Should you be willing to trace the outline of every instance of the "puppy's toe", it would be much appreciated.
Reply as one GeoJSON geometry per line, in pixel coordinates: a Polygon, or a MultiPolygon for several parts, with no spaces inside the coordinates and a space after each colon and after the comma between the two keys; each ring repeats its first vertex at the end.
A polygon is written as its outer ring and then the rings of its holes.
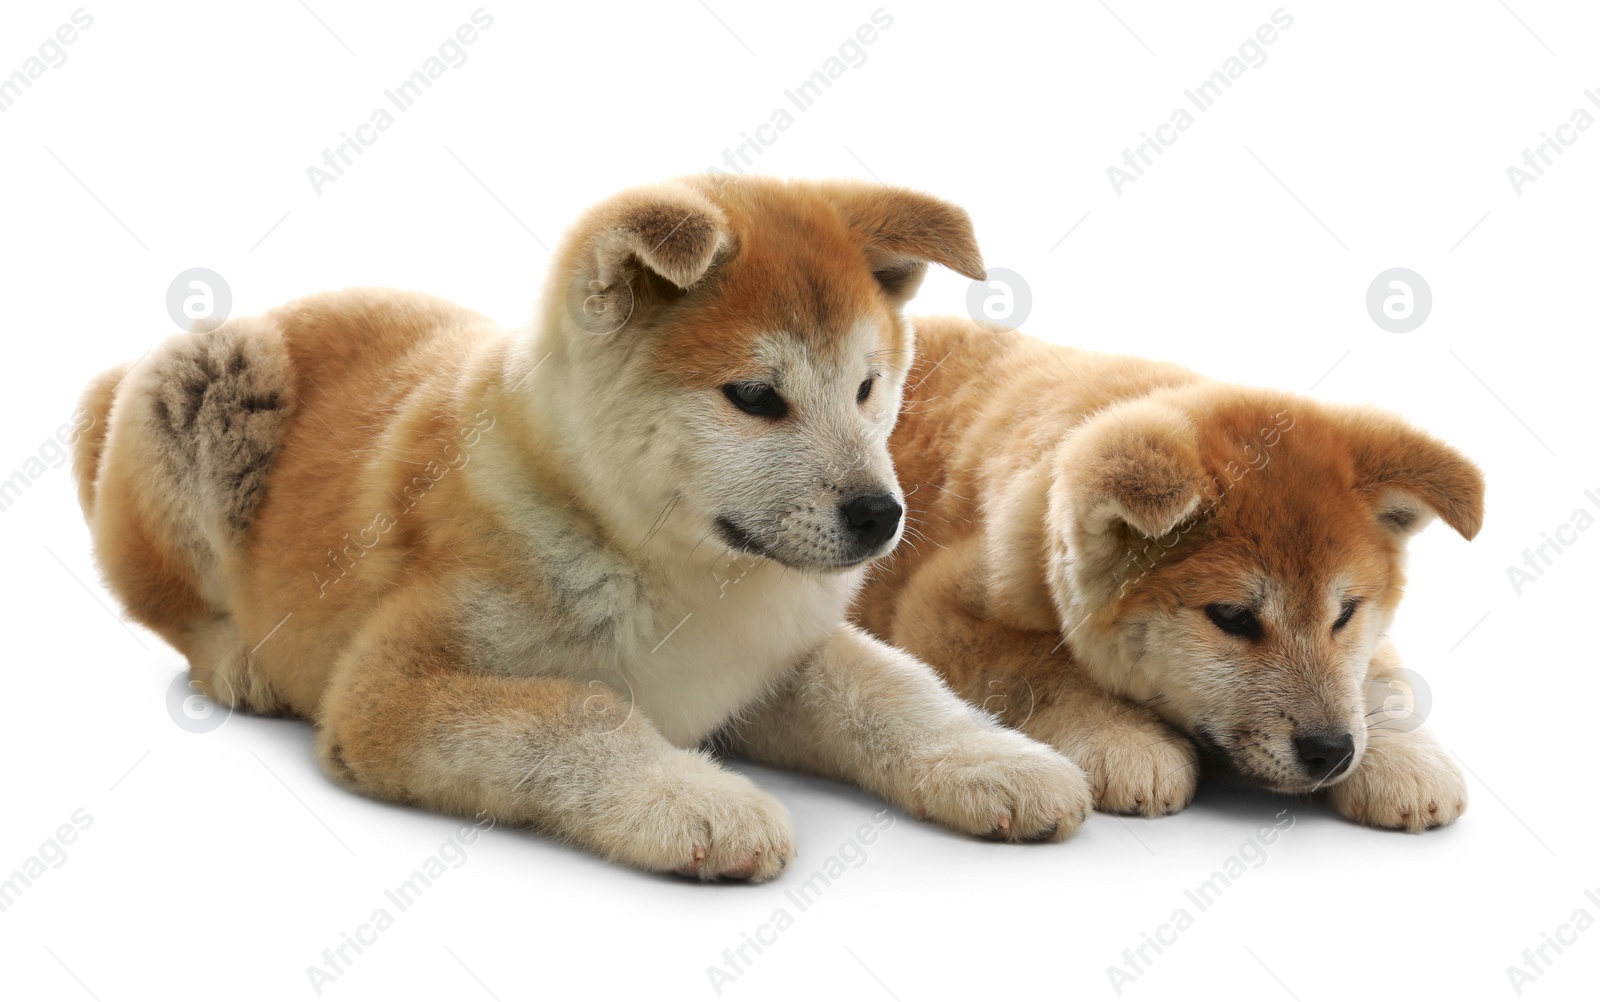
{"type": "Polygon", "coordinates": [[[784,806],[744,777],[723,769],[687,751],[666,764],[674,766],[670,782],[663,782],[660,775],[641,776],[634,795],[617,811],[607,830],[606,854],[648,869],[708,881],[727,878],[762,882],[780,874],[794,854],[792,826],[784,806]]]}
{"type": "Polygon", "coordinates": [[[696,845],[692,848],[689,862],[675,871],[679,875],[689,877],[699,877],[702,871],[707,852],[706,847],[702,845],[696,845]]]}
{"type": "Polygon", "coordinates": [[[1466,784],[1460,770],[1426,734],[1411,733],[1403,739],[1370,746],[1350,776],[1329,790],[1329,801],[1339,813],[1353,821],[1371,826],[1417,833],[1452,823],[1465,811],[1467,800],[1466,784]]]}
{"type": "Polygon", "coordinates": [[[764,795],[750,803],[729,805],[730,810],[715,819],[706,861],[700,876],[704,879],[733,879],[759,882],[771,879],[782,873],[793,853],[793,839],[786,811],[764,795]]]}
{"type": "Polygon", "coordinates": [[[1154,817],[1174,813],[1186,807],[1196,795],[1199,773],[1198,755],[1192,743],[1159,721],[1151,720],[1104,728],[1063,743],[1069,754],[1089,775],[1097,811],[1154,817]]]}
{"type": "Polygon", "coordinates": [[[1084,772],[1064,756],[1015,732],[984,732],[967,736],[962,743],[929,761],[913,795],[913,812],[955,830],[999,841],[1052,841],[1062,839],[1082,825],[1093,805],[1084,772]]]}

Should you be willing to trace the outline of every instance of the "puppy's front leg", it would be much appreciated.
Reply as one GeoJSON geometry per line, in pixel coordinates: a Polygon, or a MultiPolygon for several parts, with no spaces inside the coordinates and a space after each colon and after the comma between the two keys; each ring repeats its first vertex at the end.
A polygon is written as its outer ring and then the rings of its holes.
{"type": "Polygon", "coordinates": [[[711,878],[769,879],[781,873],[792,851],[793,835],[786,809],[744,777],[721,767],[702,752],[675,747],[629,702],[599,683],[547,677],[513,677],[480,673],[465,663],[462,635],[430,610],[448,607],[441,596],[416,596],[375,617],[340,661],[318,715],[318,756],[326,771],[343,785],[375,797],[471,817],[486,814],[499,821],[536,828],[606,857],[644,869],[711,878]]]}
{"type": "Polygon", "coordinates": [[[1348,778],[1329,789],[1329,802],[1344,816],[1360,823],[1416,833],[1453,822],[1466,810],[1467,790],[1462,773],[1443,746],[1416,719],[1398,652],[1392,643],[1384,642],[1374,654],[1369,671],[1366,751],[1348,778]]]}
{"type": "Polygon", "coordinates": [[[1057,629],[1026,628],[973,610],[973,598],[962,594],[983,578],[983,551],[972,540],[944,548],[931,557],[899,599],[889,639],[914,654],[937,663],[957,694],[995,714],[1001,721],[1059,750],[1087,773],[1098,811],[1159,816],[1180,810],[1193,800],[1198,784],[1198,755],[1193,744],[1146,706],[1107,692],[1090,677],[1057,629]]]}
{"type": "Polygon", "coordinates": [[[1015,702],[1029,715],[1018,726],[1032,736],[1061,750],[1088,773],[1097,811],[1157,817],[1179,812],[1195,798],[1199,776],[1199,755],[1193,743],[1160,718],[1149,706],[1103,691],[1068,654],[1053,654],[1044,649],[1051,635],[1043,635],[1034,642],[1040,663],[1056,665],[1051,687],[1044,693],[1006,694],[1007,709],[1015,702]]]}
{"type": "Polygon", "coordinates": [[[1061,838],[1082,825],[1093,803],[1084,772],[1056,751],[1017,732],[990,723],[948,690],[928,667],[910,655],[873,639],[854,627],[845,626],[799,668],[779,693],[721,736],[724,744],[756,761],[848,780],[907,810],[961,832],[1019,841],[1061,838]]]}

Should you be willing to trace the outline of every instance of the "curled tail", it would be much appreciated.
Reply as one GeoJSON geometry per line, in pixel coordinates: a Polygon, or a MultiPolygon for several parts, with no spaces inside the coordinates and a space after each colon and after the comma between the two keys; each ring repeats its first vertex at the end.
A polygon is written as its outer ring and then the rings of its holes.
{"type": "Polygon", "coordinates": [[[108,429],[109,417],[117,388],[132,367],[132,363],[124,363],[93,378],[87,387],[73,416],[77,434],[74,444],[73,469],[77,484],[79,501],[86,519],[92,518],[95,499],[95,487],[108,429]]]}

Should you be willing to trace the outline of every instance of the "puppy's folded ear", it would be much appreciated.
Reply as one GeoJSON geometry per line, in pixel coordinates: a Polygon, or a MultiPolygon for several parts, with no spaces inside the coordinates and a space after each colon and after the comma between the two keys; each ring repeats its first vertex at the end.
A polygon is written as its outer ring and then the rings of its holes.
{"type": "Polygon", "coordinates": [[[1086,534],[1105,535],[1127,527],[1145,537],[1161,537],[1171,532],[1202,505],[1207,479],[1200,458],[1195,430],[1186,415],[1171,407],[1145,400],[1110,409],[1088,422],[1074,434],[1059,458],[1062,475],[1055,486],[1072,510],[1073,519],[1086,534]]]}
{"type": "Polygon", "coordinates": [[[1457,450],[1391,415],[1365,409],[1348,411],[1344,419],[1350,438],[1357,490],[1370,497],[1377,517],[1386,528],[1403,538],[1418,532],[1436,515],[1469,541],[1477,534],[1483,521],[1485,485],[1481,470],[1457,450]]]}
{"type": "Polygon", "coordinates": [[[591,208],[572,228],[561,251],[563,266],[554,273],[566,284],[566,306],[572,321],[591,334],[608,334],[622,327],[634,312],[640,291],[634,278],[642,271],[666,281],[653,284],[663,290],[684,291],[704,277],[731,239],[729,224],[721,209],[700,192],[683,183],[673,182],[624,191],[591,208]]]}
{"type": "Polygon", "coordinates": [[[1113,591],[1127,566],[1139,563],[1152,543],[1170,536],[1208,502],[1210,483],[1201,460],[1195,428],[1182,412],[1167,404],[1143,400],[1112,407],[1087,422],[1069,438],[1057,456],[1049,506],[1051,562],[1062,566],[1050,576],[1055,579],[1064,571],[1083,594],[1113,591]]]}
{"type": "Polygon", "coordinates": [[[689,287],[705,274],[728,238],[728,223],[721,210],[706,197],[684,185],[671,183],[625,191],[594,208],[577,227],[586,234],[585,249],[600,282],[609,287],[633,260],[681,289],[689,287]]]}
{"type": "Polygon", "coordinates": [[[915,191],[867,183],[839,181],[820,184],[821,193],[830,200],[865,253],[876,279],[890,298],[902,304],[915,294],[931,261],[974,280],[982,280],[986,274],[969,215],[958,206],[915,191]]]}

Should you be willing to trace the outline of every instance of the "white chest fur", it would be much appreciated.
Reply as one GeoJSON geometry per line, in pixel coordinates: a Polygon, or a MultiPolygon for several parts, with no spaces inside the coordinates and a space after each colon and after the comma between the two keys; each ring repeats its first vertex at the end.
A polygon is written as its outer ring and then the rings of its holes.
{"type": "MultiPolygon", "coordinates": [[[[604,681],[677,745],[694,746],[766,694],[838,629],[865,573],[861,570],[829,573],[796,571],[765,559],[728,552],[709,530],[710,512],[694,510],[667,486],[680,471],[671,463],[640,456],[632,424],[619,423],[617,443],[594,433],[626,408],[603,397],[619,389],[582,391],[560,358],[530,367],[513,358],[507,372],[538,371],[517,404],[530,414],[526,439],[579,443],[566,450],[529,450],[516,435],[484,440],[468,472],[474,487],[503,517],[518,581],[476,585],[464,615],[476,668],[499,673],[604,681]]],[[[679,455],[686,435],[663,424],[650,449],[662,456],[679,455]]],[[[700,497],[714,492],[693,481],[682,492],[700,497]]]]}
{"type": "Polygon", "coordinates": [[[740,557],[704,574],[705,583],[694,582],[696,571],[686,571],[662,593],[647,595],[659,636],[646,635],[621,670],[631,686],[634,703],[673,743],[695,744],[767,692],[840,626],[860,574],[804,575],[751,557],[740,557]]]}
{"type": "Polygon", "coordinates": [[[861,570],[827,574],[797,572],[762,558],[720,552],[720,545],[708,540],[697,561],[643,560],[612,547],[565,512],[525,499],[516,521],[518,579],[490,584],[478,579],[463,600],[463,620],[474,669],[500,674],[600,680],[615,690],[675,744],[692,747],[765,694],[838,628],[862,578],[861,570]]]}

